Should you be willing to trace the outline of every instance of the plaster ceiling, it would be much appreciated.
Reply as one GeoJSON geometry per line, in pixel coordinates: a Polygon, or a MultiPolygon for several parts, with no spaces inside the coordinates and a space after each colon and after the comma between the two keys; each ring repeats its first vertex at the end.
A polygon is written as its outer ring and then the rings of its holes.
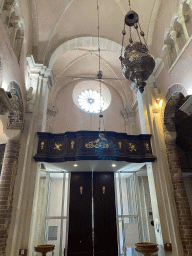
{"type": "Polygon", "coordinates": [[[143,167],[143,169],[146,163],[130,163],[122,161],[104,160],[81,160],[79,161],[70,161],[58,163],[43,163],[46,169],[46,171],[52,172],[59,171],[76,172],[76,171],[80,172],[84,172],[88,171],[89,172],[93,171],[112,172],[119,172],[117,171],[124,172],[130,172],[130,173],[138,171],[143,167]],[[79,166],[75,167],[74,168],[74,164],[76,164],[79,166]],[[113,164],[117,165],[114,167],[111,165],[113,164]]]}
{"type": "MultiPolygon", "coordinates": [[[[97,28],[98,24],[97,9],[97,0],[36,0],[36,11],[36,19],[37,25],[34,34],[37,38],[33,41],[37,43],[38,53],[36,57],[39,62],[43,63],[53,69],[53,73],[55,76],[55,88],[51,96],[52,100],[63,87],[71,82],[74,78],[66,78],[66,76],[96,76],[97,72],[99,68],[97,46],[97,37],[98,33],[97,28]],[[60,46],[60,52],[56,51],[60,46]],[[68,41],[70,45],[65,46],[68,41]]],[[[120,95],[124,103],[125,108],[130,106],[133,99],[129,81],[123,79],[120,62],[119,60],[123,26],[124,22],[124,17],[129,9],[128,0],[99,0],[99,9],[101,48],[101,69],[103,72],[103,77],[114,78],[119,78],[119,80],[105,80],[106,84],[113,87],[120,95]]],[[[153,16],[155,3],[160,0],[131,0],[132,9],[136,11],[139,15],[140,23],[142,28],[145,32],[147,40],[148,35],[151,30],[151,21],[153,16]]],[[[128,43],[128,35],[125,41],[126,46],[128,43]]],[[[130,30],[127,27],[127,32],[130,30]]]]}

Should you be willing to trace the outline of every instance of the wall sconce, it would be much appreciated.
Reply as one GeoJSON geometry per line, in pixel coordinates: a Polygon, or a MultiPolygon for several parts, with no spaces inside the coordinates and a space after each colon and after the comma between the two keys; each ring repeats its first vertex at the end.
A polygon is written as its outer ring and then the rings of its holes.
{"type": "Polygon", "coordinates": [[[162,106],[163,101],[160,97],[160,96],[157,86],[156,88],[155,79],[154,77],[153,84],[153,92],[156,99],[156,103],[161,106],[162,106]]]}

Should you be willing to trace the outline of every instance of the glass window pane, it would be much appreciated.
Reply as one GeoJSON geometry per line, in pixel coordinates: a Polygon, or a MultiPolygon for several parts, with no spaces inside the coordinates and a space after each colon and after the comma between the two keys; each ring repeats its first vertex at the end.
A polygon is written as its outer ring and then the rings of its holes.
{"type": "Polygon", "coordinates": [[[120,175],[118,173],[116,174],[115,175],[116,190],[117,204],[117,214],[120,215],[121,215],[121,211],[120,196],[120,185],[119,184],[120,182],[119,177],[120,179],[120,175]]]}
{"type": "Polygon", "coordinates": [[[60,255],[66,255],[67,245],[67,233],[66,235],[67,229],[67,220],[65,219],[63,219],[63,223],[62,227],[63,225],[62,234],[62,253],[64,253],[60,255]]]}
{"type": "MultiPolygon", "coordinates": [[[[47,223],[48,227],[47,225],[47,229],[48,233],[47,231],[46,243],[49,244],[54,244],[55,246],[54,254],[55,256],[57,255],[59,256],[60,250],[60,241],[61,225],[61,219],[49,219],[47,223]],[[50,229],[54,230],[54,232],[50,233],[50,229]],[[48,236],[50,239],[52,235],[53,240],[48,239],[48,236]],[[54,227],[56,228],[51,228],[54,227]]],[[[52,252],[48,252],[50,253],[47,253],[47,256],[52,256],[52,252]]]]}
{"type": "Polygon", "coordinates": [[[69,193],[69,181],[70,177],[69,173],[65,173],[65,178],[64,187],[65,185],[64,190],[64,209],[63,213],[65,217],[67,216],[68,212],[67,213],[68,209],[69,193]]]}
{"type": "Polygon", "coordinates": [[[48,216],[61,216],[62,197],[63,189],[63,174],[61,173],[50,173],[50,188],[49,207],[49,211],[48,216]]]}

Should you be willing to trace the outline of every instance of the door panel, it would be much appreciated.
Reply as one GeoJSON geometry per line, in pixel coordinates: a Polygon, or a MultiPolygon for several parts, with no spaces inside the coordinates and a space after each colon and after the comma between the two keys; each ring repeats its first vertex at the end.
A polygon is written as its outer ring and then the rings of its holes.
{"type": "Polygon", "coordinates": [[[114,173],[105,172],[95,172],[93,181],[94,187],[93,185],[94,197],[94,221],[95,225],[94,229],[95,233],[94,250],[97,254],[95,255],[106,255],[104,256],[112,255],[117,256],[118,254],[117,238],[116,219],[115,197],[114,182],[114,173]]]}
{"type": "MultiPolygon", "coordinates": [[[[93,255],[92,232],[92,173],[88,172],[82,173],[71,173],[70,199],[69,216],[68,255],[69,256],[75,255],[88,256],[93,255]]],[[[95,255],[103,255],[107,256],[112,255],[117,256],[118,254],[117,238],[116,219],[115,198],[114,183],[114,173],[104,172],[93,172],[93,186],[94,208],[94,249],[95,255]]]]}
{"type": "Polygon", "coordinates": [[[92,175],[88,171],[83,173],[71,173],[70,194],[69,218],[69,223],[68,246],[68,256],[76,255],[80,256],[81,255],[85,255],[89,256],[88,252],[92,252],[92,200],[92,185],[91,187],[92,181],[92,175]]]}

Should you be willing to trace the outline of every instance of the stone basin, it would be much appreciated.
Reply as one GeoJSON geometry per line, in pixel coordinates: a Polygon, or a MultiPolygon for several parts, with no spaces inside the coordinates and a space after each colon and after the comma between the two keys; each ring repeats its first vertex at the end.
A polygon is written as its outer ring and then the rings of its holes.
{"type": "Polygon", "coordinates": [[[157,248],[158,244],[149,242],[140,242],[142,243],[137,243],[135,244],[136,248],[135,249],[136,251],[141,253],[145,256],[151,256],[155,253],[158,252],[159,248],[158,247],[157,248]]]}
{"type": "Polygon", "coordinates": [[[42,253],[42,255],[46,255],[47,252],[50,252],[54,250],[55,246],[56,245],[50,244],[42,244],[40,245],[36,245],[38,246],[34,247],[35,251],[38,252],[42,253]]]}

